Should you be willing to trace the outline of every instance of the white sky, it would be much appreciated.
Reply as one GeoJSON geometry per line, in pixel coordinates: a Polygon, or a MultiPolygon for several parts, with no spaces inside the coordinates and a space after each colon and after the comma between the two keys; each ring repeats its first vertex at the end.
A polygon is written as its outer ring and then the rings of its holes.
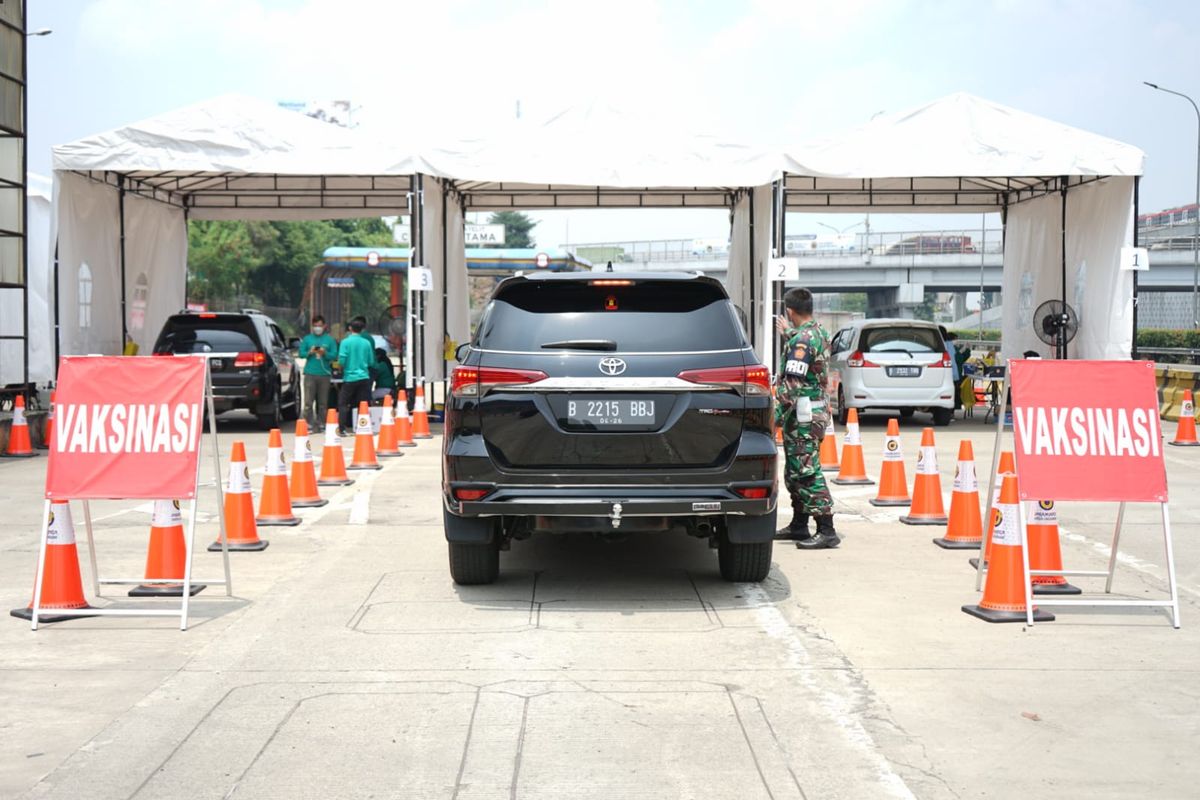
{"type": "MultiPolygon", "coordinates": [[[[363,126],[399,139],[456,138],[512,117],[518,99],[524,116],[544,117],[567,105],[596,101],[746,142],[781,143],[834,132],[872,117],[962,90],[1136,145],[1148,152],[1140,208],[1150,210],[1186,204],[1194,198],[1197,138],[1196,115],[1183,99],[1152,91],[1140,82],[1150,80],[1200,98],[1200,3],[1183,0],[698,0],[609,0],[602,2],[333,0],[29,0],[29,29],[50,27],[54,35],[29,40],[31,170],[49,173],[49,147],[222,93],[237,92],[272,100],[353,99],[363,126]]],[[[542,222],[535,231],[543,246],[572,241],[725,236],[728,214],[720,211],[574,211],[533,214],[542,222]]],[[[896,230],[979,225],[979,217],[935,218],[923,215],[872,220],[872,228],[896,230]]],[[[789,232],[823,232],[818,220],[844,228],[858,217],[789,217],[789,232]]]]}

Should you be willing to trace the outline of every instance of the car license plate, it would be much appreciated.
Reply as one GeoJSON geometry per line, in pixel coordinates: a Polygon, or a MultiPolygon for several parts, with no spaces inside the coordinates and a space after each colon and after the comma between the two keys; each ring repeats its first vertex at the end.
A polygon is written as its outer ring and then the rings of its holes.
{"type": "Polygon", "coordinates": [[[890,377],[906,378],[913,377],[919,377],[921,374],[921,367],[917,366],[889,366],[887,369],[887,375],[890,377]]]}
{"type": "Polygon", "coordinates": [[[618,429],[622,428],[649,429],[656,427],[657,412],[661,401],[655,398],[637,397],[571,396],[560,398],[556,405],[560,418],[566,427],[581,429],[618,429]]]}

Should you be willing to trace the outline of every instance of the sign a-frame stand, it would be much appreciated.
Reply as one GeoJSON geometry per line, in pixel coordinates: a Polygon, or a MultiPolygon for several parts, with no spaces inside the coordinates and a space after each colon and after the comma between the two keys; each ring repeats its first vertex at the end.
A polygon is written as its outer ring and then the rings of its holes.
{"type": "MultiPolygon", "coordinates": [[[[1038,594],[1038,606],[1142,607],[1169,608],[1174,628],[1181,626],[1163,447],[1153,361],[1047,361],[1033,359],[1008,361],[1001,393],[984,521],[992,519],[1000,454],[1004,440],[1006,411],[1013,411],[1014,457],[1017,465],[1023,578],[1027,624],[1034,625],[1033,576],[1105,577],[1105,594],[1111,594],[1126,507],[1130,502],[1154,503],[1160,506],[1170,599],[1148,600],[1101,597],[1062,598],[1038,594]],[[1032,500],[1119,502],[1112,538],[1107,570],[1030,570],[1026,502],[1032,500]]],[[[981,540],[975,590],[982,589],[988,535],[981,540]]]]}
{"type": "MultiPolygon", "coordinates": [[[[94,608],[70,609],[69,616],[179,616],[181,632],[187,629],[194,583],[224,586],[226,597],[233,597],[227,536],[225,527],[221,464],[209,358],[237,354],[209,353],[174,358],[138,357],[69,356],[62,359],[56,393],[58,416],[77,398],[84,400],[74,413],[82,413],[84,405],[105,401],[135,405],[155,405],[173,410],[185,405],[203,418],[206,409],[213,461],[224,580],[192,579],[194,540],[200,482],[200,451],[204,432],[202,423],[196,423],[191,449],[170,456],[170,465],[164,465],[161,453],[144,457],[140,475],[161,472],[162,482],[137,493],[111,492],[113,486],[128,485],[130,467],[137,459],[135,453],[80,455],[72,452],[71,430],[63,417],[56,416],[55,444],[50,454],[31,617],[31,630],[38,630],[39,615],[61,612],[40,607],[52,499],[82,501],[94,594],[100,598],[102,585],[182,585],[181,601],[178,608],[94,608]],[[190,498],[185,538],[186,556],[183,578],[104,579],[99,576],[90,504],[90,499],[171,499],[190,498]],[[79,475],[72,462],[92,459],[93,475],[79,475]],[[97,386],[118,383],[99,399],[97,386]],[[98,479],[94,472],[98,467],[102,474],[98,479]]],[[[127,435],[126,444],[137,437],[127,435]]]]}

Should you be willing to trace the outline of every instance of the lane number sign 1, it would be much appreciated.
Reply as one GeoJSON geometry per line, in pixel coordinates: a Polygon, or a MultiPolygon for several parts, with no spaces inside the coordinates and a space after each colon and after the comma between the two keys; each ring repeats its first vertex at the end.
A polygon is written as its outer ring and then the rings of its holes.
{"type": "Polygon", "coordinates": [[[800,277],[799,262],[798,258],[790,257],[769,259],[768,264],[768,271],[770,280],[778,282],[794,282],[799,281],[800,277]]]}
{"type": "Polygon", "coordinates": [[[1146,248],[1124,247],[1121,250],[1121,257],[1120,264],[1122,270],[1131,271],[1141,271],[1149,269],[1149,262],[1148,251],[1146,248]]]}
{"type": "Polygon", "coordinates": [[[410,291],[419,291],[426,292],[433,290],[433,275],[431,269],[423,267],[413,267],[408,270],[409,288],[410,291]]]}

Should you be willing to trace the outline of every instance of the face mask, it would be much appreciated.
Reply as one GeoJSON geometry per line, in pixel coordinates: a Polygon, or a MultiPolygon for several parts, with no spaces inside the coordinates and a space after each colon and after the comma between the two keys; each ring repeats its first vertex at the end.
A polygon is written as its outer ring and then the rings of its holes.
{"type": "Polygon", "coordinates": [[[318,326],[314,326],[312,329],[313,334],[318,336],[322,335],[324,331],[324,327],[318,326]]]}

